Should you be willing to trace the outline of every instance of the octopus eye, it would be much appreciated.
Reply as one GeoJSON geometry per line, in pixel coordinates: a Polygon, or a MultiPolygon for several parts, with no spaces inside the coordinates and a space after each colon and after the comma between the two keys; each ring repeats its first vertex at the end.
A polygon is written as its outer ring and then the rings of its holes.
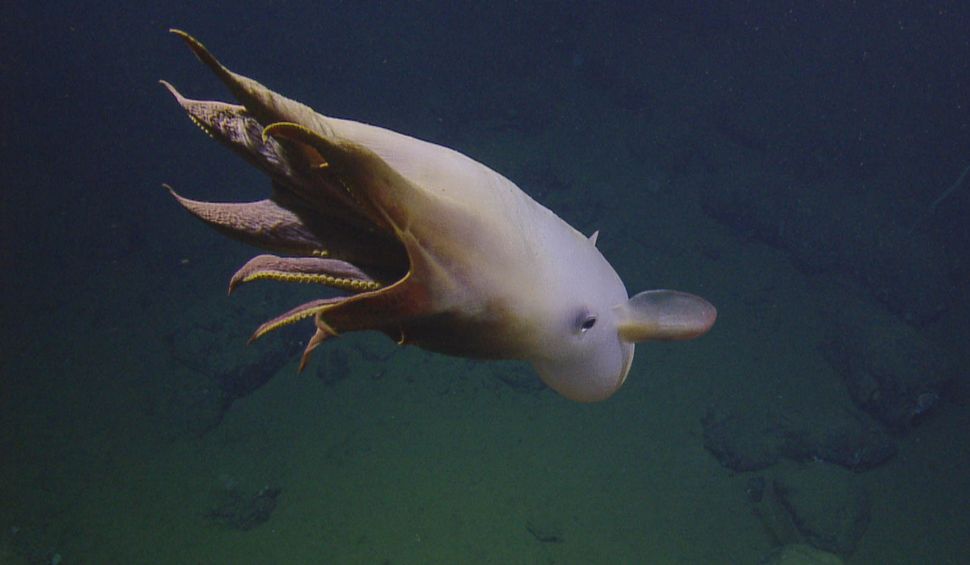
{"type": "Polygon", "coordinates": [[[580,329],[581,333],[584,333],[595,326],[597,319],[594,315],[587,315],[581,324],[580,329]]]}

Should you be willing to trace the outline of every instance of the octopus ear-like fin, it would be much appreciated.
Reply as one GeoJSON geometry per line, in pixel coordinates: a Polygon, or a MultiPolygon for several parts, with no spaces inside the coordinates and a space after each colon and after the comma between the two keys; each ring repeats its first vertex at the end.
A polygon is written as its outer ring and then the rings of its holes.
{"type": "Polygon", "coordinates": [[[713,325],[717,316],[717,309],[706,300],[693,294],[671,290],[652,290],[639,293],[614,309],[618,317],[618,332],[621,339],[633,343],[649,340],[684,340],[696,338],[706,333],[713,325]]]}

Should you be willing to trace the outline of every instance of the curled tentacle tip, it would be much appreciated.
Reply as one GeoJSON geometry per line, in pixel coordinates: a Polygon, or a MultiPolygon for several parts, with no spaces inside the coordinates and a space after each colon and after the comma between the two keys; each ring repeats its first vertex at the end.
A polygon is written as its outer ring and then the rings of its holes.
{"type": "Polygon", "coordinates": [[[298,138],[300,133],[305,133],[307,128],[297,123],[281,121],[269,124],[263,128],[262,133],[264,143],[269,137],[298,138]],[[294,132],[299,132],[295,137],[294,132]]]}
{"type": "Polygon", "coordinates": [[[267,143],[273,132],[279,129],[280,122],[276,122],[268,125],[263,128],[261,134],[263,144],[267,143]]]}
{"type": "Polygon", "coordinates": [[[164,79],[160,79],[159,83],[165,87],[173,97],[175,97],[180,103],[185,99],[177,89],[170,83],[164,79]]]}
{"type": "Polygon", "coordinates": [[[190,34],[183,30],[176,28],[169,28],[169,32],[179,37],[191,45],[201,45],[201,43],[190,34]]]}
{"type": "Polygon", "coordinates": [[[269,330],[265,330],[262,326],[257,328],[247,341],[247,346],[253,343],[263,336],[269,330]]]}

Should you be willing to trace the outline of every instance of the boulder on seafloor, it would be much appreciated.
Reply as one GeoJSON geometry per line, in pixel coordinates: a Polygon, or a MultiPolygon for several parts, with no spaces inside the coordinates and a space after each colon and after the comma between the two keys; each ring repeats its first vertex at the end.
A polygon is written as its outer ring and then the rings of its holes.
{"type": "Polygon", "coordinates": [[[829,407],[807,410],[781,406],[766,409],[749,407],[742,412],[710,408],[702,419],[704,446],[724,466],[737,472],[756,471],[770,467],[783,458],[801,462],[818,460],[836,464],[854,471],[863,471],[879,465],[895,455],[897,447],[887,434],[861,414],[829,407]]]}
{"type": "Polygon", "coordinates": [[[760,565],[841,565],[844,563],[842,559],[836,555],[813,547],[806,544],[791,544],[773,549],[770,553],[760,560],[760,565]]]}
{"type": "Polygon", "coordinates": [[[183,433],[202,435],[219,425],[225,413],[235,400],[243,398],[262,387],[285,365],[292,362],[303,348],[299,333],[290,328],[283,328],[275,340],[267,341],[259,347],[245,347],[247,336],[240,328],[248,328],[253,324],[229,323],[222,319],[201,321],[186,320],[178,329],[162,336],[173,361],[183,370],[173,371],[166,375],[164,391],[158,395],[151,409],[165,421],[165,428],[175,435],[183,433]]]}
{"type": "Polygon", "coordinates": [[[846,556],[851,555],[867,529],[870,519],[870,501],[867,493],[858,482],[858,477],[834,466],[823,463],[817,463],[773,480],[773,490],[779,502],[791,518],[791,522],[808,543],[817,548],[846,556]]]}
{"type": "Polygon", "coordinates": [[[704,446],[724,466],[732,470],[740,472],[761,470],[770,466],[777,462],[781,456],[785,440],[776,432],[769,416],[756,410],[737,412],[725,412],[709,409],[702,419],[704,446]]]}
{"type": "Polygon", "coordinates": [[[265,487],[254,493],[244,491],[237,484],[228,485],[220,494],[216,503],[206,512],[205,516],[230,528],[245,531],[249,530],[269,520],[272,513],[276,508],[281,489],[277,487],[265,487]]]}
{"type": "Polygon", "coordinates": [[[853,410],[836,410],[827,408],[820,412],[815,420],[810,423],[795,424],[794,419],[788,419],[776,428],[779,434],[784,437],[782,452],[784,456],[795,461],[814,461],[832,463],[856,472],[864,471],[877,466],[891,459],[897,452],[897,446],[884,430],[865,415],[853,410]]]}
{"type": "Polygon", "coordinates": [[[815,295],[823,297],[821,306],[830,324],[830,335],[825,352],[829,362],[841,375],[855,404],[898,434],[906,431],[937,408],[945,394],[952,375],[951,366],[942,350],[926,338],[924,334],[890,313],[856,289],[854,284],[839,277],[821,277],[814,281],[820,291],[815,295]]]}
{"type": "Polygon", "coordinates": [[[731,227],[745,237],[752,237],[786,250],[803,270],[810,274],[847,273],[873,297],[902,319],[918,325],[930,324],[951,304],[958,293],[953,283],[955,261],[948,257],[943,245],[923,233],[914,233],[895,222],[894,203],[877,191],[859,191],[850,186],[812,184],[783,174],[753,173],[738,170],[711,177],[703,207],[708,214],[731,227]]]}

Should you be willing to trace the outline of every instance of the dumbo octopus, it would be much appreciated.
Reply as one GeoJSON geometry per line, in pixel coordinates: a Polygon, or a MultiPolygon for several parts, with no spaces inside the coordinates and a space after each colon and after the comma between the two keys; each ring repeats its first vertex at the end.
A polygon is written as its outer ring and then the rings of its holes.
{"type": "Polygon", "coordinates": [[[183,31],[173,30],[230,90],[241,105],[186,99],[170,83],[162,82],[196,125],[268,175],[273,183],[270,198],[250,203],[216,203],[191,200],[169,190],[188,212],[229,236],[281,255],[260,254],[243,265],[229,281],[230,292],[242,283],[266,279],[321,284],[346,293],[304,303],[260,325],[253,340],[285,325],[312,318],[315,328],[299,364],[302,370],[311,352],[328,339],[346,332],[377,330],[397,341],[437,352],[477,359],[517,359],[531,362],[546,385],[569,399],[585,402],[605,400],[621,387],[630,369],[636,341],[690,339],[708,332],[716,319],[716,309],[701,297],[673,290],[649,290],[629,298],[623,282],[595,245],[596,234],[586,237],[519,189],[514,183],[484,165],[456,151],[375,126],[325,116],[225,67],[198,41],[183,31]]]}

